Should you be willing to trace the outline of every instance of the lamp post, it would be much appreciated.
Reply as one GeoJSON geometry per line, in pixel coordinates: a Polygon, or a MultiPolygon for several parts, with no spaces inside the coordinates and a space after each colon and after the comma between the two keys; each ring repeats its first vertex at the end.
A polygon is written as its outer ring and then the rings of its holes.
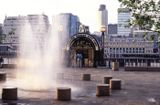
{"type": "Polygon", "coordinates": [[[59,48],[58,48],[60,55],[59,54],[60,60],[62,65],[64,66],[64,61],[66,61],[64,55],[65,57],[65,52],[64,47],[61,46],[64,46],[64,41],[62,36],[63,34],[64,29],[63,31],[63,26],[61,25],[59,25],[58,30],[58,40],[59,48]]]}
{"type": "Polygon", "coordinates": [[[102,54],[101,59],[101,65],[104,65],[104,39],[106,28],[105,26],[102,26],[100,32],[101,30],[101,44],[102,48],[101,53],[102,54]]]}

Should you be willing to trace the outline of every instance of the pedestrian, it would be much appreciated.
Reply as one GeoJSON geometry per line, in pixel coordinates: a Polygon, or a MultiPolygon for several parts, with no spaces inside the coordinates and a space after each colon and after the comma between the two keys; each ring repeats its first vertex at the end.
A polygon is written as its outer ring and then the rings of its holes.
{"type": "Polygon", "coordinates": [[[1,56],[0,59],[0,68],[2,68],[2,64],[4,61],[4,60],[1,56]]]}

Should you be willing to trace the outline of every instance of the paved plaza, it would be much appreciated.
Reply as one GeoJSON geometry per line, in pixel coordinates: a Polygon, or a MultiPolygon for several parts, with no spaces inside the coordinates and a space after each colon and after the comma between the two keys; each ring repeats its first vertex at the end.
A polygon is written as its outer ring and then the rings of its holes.
{"type": "MultiPolygon", "coordinates": [[[[73,69],[67,68],[65,73],[62,73],[62,76],[58,77],[57,82],[57,83],[64,84],[68,84],[72,89],[72,100],[70,101],[60,101],[56,100],[56,93],[55,89],[47,90],[37,91],[18,89],[18,100],[16,101],[4,101],[0,100],[0,105],[160,105],[160,72],[127,72],[122,69],[119,71],[113,71],[108,69],[98,68],[99,69],[91,68],[85,68],[80,69],[72,68],[73,69]],[[112,90],[110,96],[96,97],[96,85],[102,83],[103,77],[109,75],[113,76],[113,78],[122,80],[122,89],[120,90],[112,90]],[[91,75],[91,81],[81,81],[81,74],[85,73],[90,73],[91,75]]],[[[15,79],[14,74],[14,70],[10,69],[11,70],[5,70],[7,73],[7,81],[11,81],[15,79]]],[[[1,82],[0,85],[0,97],[1,99],[2,88],[4,83],[6,82],[1,82]]],[[[3,69],[0,70],[3,71],[3,69]]]]}

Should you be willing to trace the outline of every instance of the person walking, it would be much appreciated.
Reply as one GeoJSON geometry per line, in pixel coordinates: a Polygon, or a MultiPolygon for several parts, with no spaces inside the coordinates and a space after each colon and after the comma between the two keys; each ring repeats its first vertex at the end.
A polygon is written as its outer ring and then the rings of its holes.
{"type": "Polygon", "coordinates": [[[2,68],[2,64],[4,61],[4,60],[1,56],[0,59],[0,68],[2,68]]]}

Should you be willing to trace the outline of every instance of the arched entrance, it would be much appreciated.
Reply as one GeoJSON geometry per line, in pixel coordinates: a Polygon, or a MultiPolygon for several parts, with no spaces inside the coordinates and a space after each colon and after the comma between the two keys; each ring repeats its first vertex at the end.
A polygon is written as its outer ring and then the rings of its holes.
{"type": "Polygon", "coordinates": [[[78,34],[74,36],[73,36],[69,42],[69,45],[68,43],[67,47],[69,51],[69,65],[72,67],[94,67],[96,65],[96,61],[99,61],[96,59],[98,55],[97,55],[99,51],[99,45],[96,39],[92,36],[88,34],[78,34]]]}

